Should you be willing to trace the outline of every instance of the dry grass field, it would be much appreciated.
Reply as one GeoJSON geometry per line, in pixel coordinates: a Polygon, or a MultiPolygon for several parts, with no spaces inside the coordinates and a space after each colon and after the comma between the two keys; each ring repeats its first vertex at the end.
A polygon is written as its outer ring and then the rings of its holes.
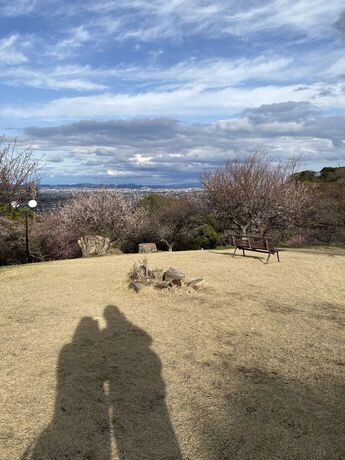
{"type": "Polygon", "coordinates": [[[146,290],[138,295],[127,290],[126,273],[141,255],[128,255],[54,262],[0,269],[0,332],[1,354],[0,385],[0,456],[1,460],[28,459],[148,460],[179,459],[193,460],[252,459],[345,459],[345,250],[318,250],[282,251],[280,265],[274,258],[265,266],[260,257],[230,257],[228,251],[202,251],[149,254],[149,265],[165,268],[173,266],[185,272],[188,279],[203,277],[206,285],[199,291],[162,292],[146,290]]]}

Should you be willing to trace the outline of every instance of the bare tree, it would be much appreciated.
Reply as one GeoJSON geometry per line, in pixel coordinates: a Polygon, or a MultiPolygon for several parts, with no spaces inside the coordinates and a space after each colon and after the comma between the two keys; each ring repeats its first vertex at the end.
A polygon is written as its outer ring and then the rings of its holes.
{"type": "Polygon", "coordinates": [[[127,217],[129,213],[129,204],[122,194],[115,191],[100,190],[102,191],[93,191],[89,193],[80,193],[74,198],[57,211],[59,214],[61,224],[67,228],[79,238],[86,235],[97,234],[108,237],[113,241],[118,241],[122,238],[127,227],[127,217]]]}
{"type": "Polygon", "coordinates": [[[176,198],[169,198],[171,197],[165,199],[162,205],[151,210],[151,224],[154,231],[161,241],[167,245],[169,252],[172,251],[178,237],[184,232],[188,232],[190,229],[190,218],[193,212],[194,207],[192,201],[186,197],[176,198]]]}
{"type": "Polygon", "coordinates": [[[302,183],[297,181],[292,177],[296,167],[296,161],[274,164],[267,154],[263,152],[257,152],[243,161],[238,160],[227,162],[224,166],[205,175],[201,179],[206,197],[212,209],[216,210],[219,216],[228,228],[234,228],[240,231],[242,235],[246,235],[248,231],[258,232],[262,236],[273,230],[291,227],[307,209],[311,204],[310,189],[302,183]]]}
{"type": "Polygon", "coordinates": [[[305,226],[313,229],[318,238],[330,244],[336,242],[344,242],[345,230],[345,178],[334,181],[322,183],[322,178],[319,183],[310,184],[310,186],[319,186],[319,194],[316,206],[313,210],[313,214],[306,224],[305,226]]]}
{"type": "Polygon", "coordinates": [[[77,257],[80,252],[76,242],[80,237],[88,235],[99,235],[109,237],[113,245],[120,246],[127,240],[140,231],[147,221],[147,211],[137,204],[136,200],[125,196],[117,191],[98,190],[87,193],[81,193],[61,207],[50,212],[43,214],[32,228],[32,251],[35,257],[40,260],[62,258],[70,258],[77,257]]]}
{"type": "Polygon", "coordinates": [[[28,198],[32,196],[36,187],[36,175],[39,164],[38,160],[34,160],[32,148],[30,146],[18,151],[16,141],[10,142],[6,142],[5,137],[0,137],[0,204],[9,204],[13,201],[20,201],[28,198]]]}

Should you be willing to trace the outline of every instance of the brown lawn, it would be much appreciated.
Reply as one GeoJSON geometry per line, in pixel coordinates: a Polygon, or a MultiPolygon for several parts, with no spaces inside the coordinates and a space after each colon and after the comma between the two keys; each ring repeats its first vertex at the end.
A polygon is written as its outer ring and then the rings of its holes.
{"type": "Polygon", "coordinates": [[[345,459],[345,250],[313,250],[282,252],[280,265],[273,257],[268,266],[256,257],[230,257],[228,251],[200,251],[149,255],[150,265],[165,268],[173,266],[185,272],[189,279],[203,277],[206,286],[198,292],[143,292],[138,295],[127,290],[126,273],[140,255],[127,255],[46,263],[0,269],[0,328],[1,356],[0,383],[0,458],[4,460],[25,459],[117,459],[126,460],[149,459],[345,459]]]}

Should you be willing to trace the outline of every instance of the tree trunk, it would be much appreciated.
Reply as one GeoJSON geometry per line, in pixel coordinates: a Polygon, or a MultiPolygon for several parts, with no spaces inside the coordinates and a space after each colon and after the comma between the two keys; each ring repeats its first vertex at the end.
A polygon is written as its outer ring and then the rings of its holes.
{"type": "Polygon", "coordinates": [[[168,251],[171,252],[173,251],[174,242],[170,243],[165,239],[163,238],[161,238],[161,242],[162,240],[168,247],[168,251]]]}
{"type": "Polygon", "coordinates": [[[246,237],[248,228],[250,224],[245,224],[247,225],[241,225],[241,236],[246,237]]]}
{"type": "Polygon", "coordinates": [[[267,226],[264,226],[260,227],[259,235],[262,237],[265,237],[268,232],[268,230],[267,226]]]}

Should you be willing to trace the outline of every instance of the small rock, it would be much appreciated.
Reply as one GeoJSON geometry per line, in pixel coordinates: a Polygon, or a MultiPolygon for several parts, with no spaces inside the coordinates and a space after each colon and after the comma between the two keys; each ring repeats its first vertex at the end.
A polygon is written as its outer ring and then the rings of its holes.
{"type": "Polygon", "coordinates": [[[199,283],[203,281],[203,279],[197,279],[193,280],[187,283],[187,286],[190,287],[191,287],[195,288],[199,283]]]}
{"type": "Polygon", "coordinates": [[[150,283],[139,282],[135,282],[133,281],[129,284],[129,288],[134,290],[137,294],[138,293],[142,290],[150,286],[150,283]]]}
{"type": "Polygon", "coordinates": [[[161,282],[157,282],[154,284],[154,288],[157,289],[161,290],[166,289],[170,287],[171,287],[170,283],[161,282]]]}
{"type": "Polygon", "coordinates": [[[139,244],[139,253],[152,253],[157,252],[157,248],[155,243],[141,243],[143,244],[139,244]]]}
{"type": "Polygon", "coordinates": [[[180,281],[180,286],[185,277],[185,274],[182,272],[177,271],[175,268],[171,267],[164,273],[163,278],[163,280],[169,282],[180,281]]]}

